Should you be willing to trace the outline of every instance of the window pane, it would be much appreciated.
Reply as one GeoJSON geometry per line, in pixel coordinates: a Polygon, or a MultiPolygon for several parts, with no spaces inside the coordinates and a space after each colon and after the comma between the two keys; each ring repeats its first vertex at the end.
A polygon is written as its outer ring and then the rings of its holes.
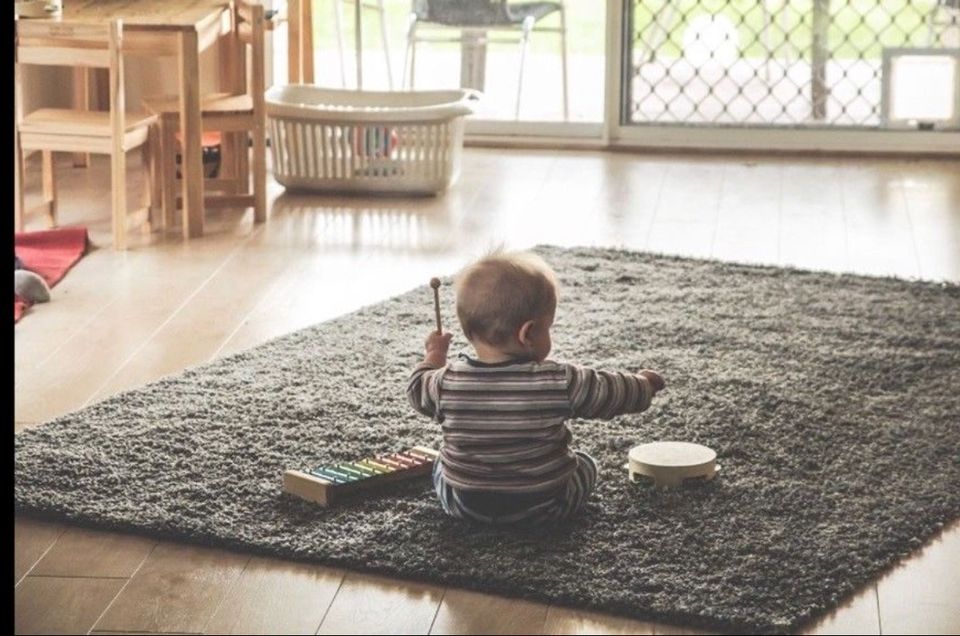
{"type": "MultiPolygon", "coordinates": [[[[396,90],[409,86],[411,65],[415,89],[443,89],[467,87],[481,89],[486,96],[479,118],[507,120],[601,122],[603,110],[605,0],[555,0],[511,2],[505,5],[498,0],[368,0],[361,15],[363,88],[370,90],[396,90]],[[406,83],[401,84],[408,51],[411,16],[416,8],[414,64],[407,61],[406,83]],[[524,22],[534,25],[528,36],[526,50],[521,46],[524,22]],[[563,52],[561,9],[565,11],[566,57],[563,52]],[[566,66],[568,103],[564,108],[564,59],[566,66]],[[381,30],[381,6],[385,31],[381,30]],[[523,59],[523,78],[519,79],[523,59]]],[[[356,88],[355,3],[324,0],[313,2],[315,78],[318,85],[356,88]]],[[[278,29],[274,38],[274,71],[277,78],[286,77],[287,28],[278,29]]]]}

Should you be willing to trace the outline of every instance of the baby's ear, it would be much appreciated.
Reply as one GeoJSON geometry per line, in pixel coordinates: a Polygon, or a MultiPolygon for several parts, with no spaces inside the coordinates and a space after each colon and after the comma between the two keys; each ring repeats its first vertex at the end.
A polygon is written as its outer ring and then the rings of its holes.
{"type": "Polygon", "coordinates": [[[530,333],[533,328],[534,324],[534,320],[528,320],[521,326],[518,332],[517,337],[520,343],[526,346],[530,344],[530,333]]]}

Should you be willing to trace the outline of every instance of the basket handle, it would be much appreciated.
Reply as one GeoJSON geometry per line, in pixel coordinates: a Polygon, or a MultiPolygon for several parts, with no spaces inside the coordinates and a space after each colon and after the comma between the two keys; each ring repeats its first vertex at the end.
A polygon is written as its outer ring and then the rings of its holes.
{"type": "Polygon", "coordinates": [[[476,112],[476,107],[483,98],[483,93],[477,90],[468,88],[466,89],[460,89],[463,91],[463,95],[459,101],[454,105],[459,109],[457,110],[464,109],[460,114],[469,115],[476,112]]]}

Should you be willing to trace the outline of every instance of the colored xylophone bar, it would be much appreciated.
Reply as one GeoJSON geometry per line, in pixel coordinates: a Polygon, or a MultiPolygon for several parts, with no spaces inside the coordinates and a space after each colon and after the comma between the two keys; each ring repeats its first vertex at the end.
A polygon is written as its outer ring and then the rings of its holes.
{"type": "Polygon", "coordinates": [[[331,505],[342,498],[379,487],[384,484],[430,474],[439,452],[426,447],[414,447],[407,451],[392,453],[352,462],[321,466],[306,470],[286,470],[283,476],[284,491],[301,498],[325,506],[331,505]]]}

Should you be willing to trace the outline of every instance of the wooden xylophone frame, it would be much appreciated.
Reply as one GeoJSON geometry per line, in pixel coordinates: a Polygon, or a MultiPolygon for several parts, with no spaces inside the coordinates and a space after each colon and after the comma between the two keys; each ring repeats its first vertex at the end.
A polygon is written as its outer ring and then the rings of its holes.
{"type": "Polygon", "coordinates": [[[407,451],[386,454],[357,461],[321,466],[308,470],[286,470],[283,475],[283,489],[287,493],[323,506],[333,505],[342,499],[395,482],[430,474],[439,452],[429,448],[416,446],[407,451]]]}

